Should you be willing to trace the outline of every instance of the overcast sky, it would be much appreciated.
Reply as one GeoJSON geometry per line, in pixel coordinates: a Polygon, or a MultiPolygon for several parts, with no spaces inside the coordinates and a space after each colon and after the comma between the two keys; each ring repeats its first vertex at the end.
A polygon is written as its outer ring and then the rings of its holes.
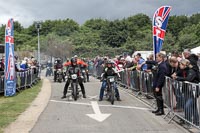
{"type": "Polygon", "coordinates": [[[157,8],[163,5],[168,5],[172,6],[172,10],[170,14],[173,15],[189,15],[197,13],[200,13],[200,0],[0,0],[0,24],[6,24],[9,18],[13,18],[13,19],[18,21],[23,25],[21,26],[27,27],[35,21],[42,21],[49,20],[62,19],[69,18],[74,20],[80,24],[83,24],[87,20],[94,18],[100,18],[112,20],[115,19],[119,19],[137,14],[138,13],[142,13],[146,14],[150,17],[152,17],[154,13],[157,8]]]}

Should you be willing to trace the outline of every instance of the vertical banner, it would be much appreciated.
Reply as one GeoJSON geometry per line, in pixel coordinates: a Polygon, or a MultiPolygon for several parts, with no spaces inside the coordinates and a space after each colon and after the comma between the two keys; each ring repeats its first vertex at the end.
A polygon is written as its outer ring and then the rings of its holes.
{"type": "Polygon", "coordinates": [[[165,35],[167,25],[169,17],[170,12],[171,10],[171,6],[163,6],[159,8],[158,8],[154,14],[153,19],[153,23],[152,21],[153,27],[153,44],[154,56],[154,60],[155,58],[157,53],[159,53],[161,51],[165,35]]]}
{"type": "Polygon", "coordinates": [[[10,19],[7,24],[6,26],[5,33],[5,68],[4,72],[5,78],[5,85],[4,89],[5,87],[4,95],[7,96],[11,96],[15,95],[16,91],[16,81],[15,72],[14,55],[14,23],[13,19],[10,19]]]}

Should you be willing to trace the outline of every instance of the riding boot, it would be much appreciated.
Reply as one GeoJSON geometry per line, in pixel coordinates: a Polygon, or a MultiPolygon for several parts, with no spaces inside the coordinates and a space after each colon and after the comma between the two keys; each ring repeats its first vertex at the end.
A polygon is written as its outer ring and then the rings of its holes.
{"type": "Polygon", "coordinates": [[[83,95],[83,98],[86,98],[85,91],[85,89],[82,83],[80,83],[81,90],[83,95]]]}
{"type": "Polygon", "coordinates": [[[68,89],[69,84],[69,80],[67,80],[67,81],[64,88],[63,95],[61,98],[61,99],[66,98],[66,96],[68,89]]]}

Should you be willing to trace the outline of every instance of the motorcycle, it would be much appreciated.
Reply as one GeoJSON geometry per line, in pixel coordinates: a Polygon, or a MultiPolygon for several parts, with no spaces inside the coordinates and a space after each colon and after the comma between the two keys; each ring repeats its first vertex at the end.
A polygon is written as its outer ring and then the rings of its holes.
{"type": "Polygon", "coordinates": [[[78,78],[77,74],[72,74],[70,80],[71,88],[70,86],[71,90],[71,94],[74,100],[76,101],[79,95],[78,84],[78,78]]]}
{"type": "Polygon", "coordinates": [[[114,100],[115,95],[115,89],[116,85],[115,76],[108,76],[106,80],[107,84],[107,94],[106,95],[113,106],[115,99],[114,100]]]}
{"type": "Polygon", "coordinates": [[[46,77],[49,76],[53,75],[53,71],[51,67],[47,67],[46,70],[46,77]]]}
{"type": "Polygon", "coordinates": [[[56,75],[57,73],[56,77],[57,81],[61,83],[63,79],[63,73],[62,69],[57,69],[57,72],[56,75]]]}

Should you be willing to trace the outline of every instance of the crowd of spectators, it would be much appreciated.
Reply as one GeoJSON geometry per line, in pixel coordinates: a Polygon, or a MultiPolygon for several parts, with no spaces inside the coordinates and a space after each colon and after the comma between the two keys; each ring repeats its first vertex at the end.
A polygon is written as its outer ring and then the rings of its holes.
{"type": "MultiPolygon", "coordinates": [[[[164,77],[169,76],[172,80],[181,81],[187,81],[190,83],[200,84],[200,54],[195,54],[191,53],[189,49],[185,49],[182,53],[174,52],[170,54],[166,55],[159,53],[156,56],[156,60],[154,59],[153,54],[149,54],[146,60],[145,60],[140,53],[131,56],[126,54],[112,58],[118,70],[123,70],[132,72],[141,71],[148,73],[153,75],[152,89],[154,93],[154,96],[157,102],[158,109],[151,112],[157,115],[164,115],[163,104],[162,89],[165,83],[164,77]]],[[[187,88],[186,91],[176,92],[181,90],[177,88],[174,93],[176,100],[176,110],[181,109],[184,113],[185,119],[190,122],[191,122],[199,127],[199,117],[197,105],[197,98],[200,94],[193,95],[193,92],[187,88]]],[[[110,58],[106,56],[102,57],[97,56],[94,60],[94,67],[97,72],[97,77],[101,74],[101,69],[110,58]]],[[[136,88],[136,85],[134,81],[137,77],[127,74],[126,75],[131,82],[125,83],[132,88],[136,88]]],[[[200,92],[195,92],[198,93],[200,92]]]]}
{"type": "MultiPolygon", "coordinates": [[[[27,58],[29,57],[25,57],[20,61],[18,57],[19,56],[14,56],[15,70],[17,72],[22,72],[28,70],[32,68],[34,69],[34,68],[38,67],[38,63],[36,59],[33,57],[27,58]]],[[[2,56],[1,60],[0,58],[0,74],[3,75],[4,73],[5,66],[5,62],[4,59],[5,61],[5,56],[2,56]]]]}

